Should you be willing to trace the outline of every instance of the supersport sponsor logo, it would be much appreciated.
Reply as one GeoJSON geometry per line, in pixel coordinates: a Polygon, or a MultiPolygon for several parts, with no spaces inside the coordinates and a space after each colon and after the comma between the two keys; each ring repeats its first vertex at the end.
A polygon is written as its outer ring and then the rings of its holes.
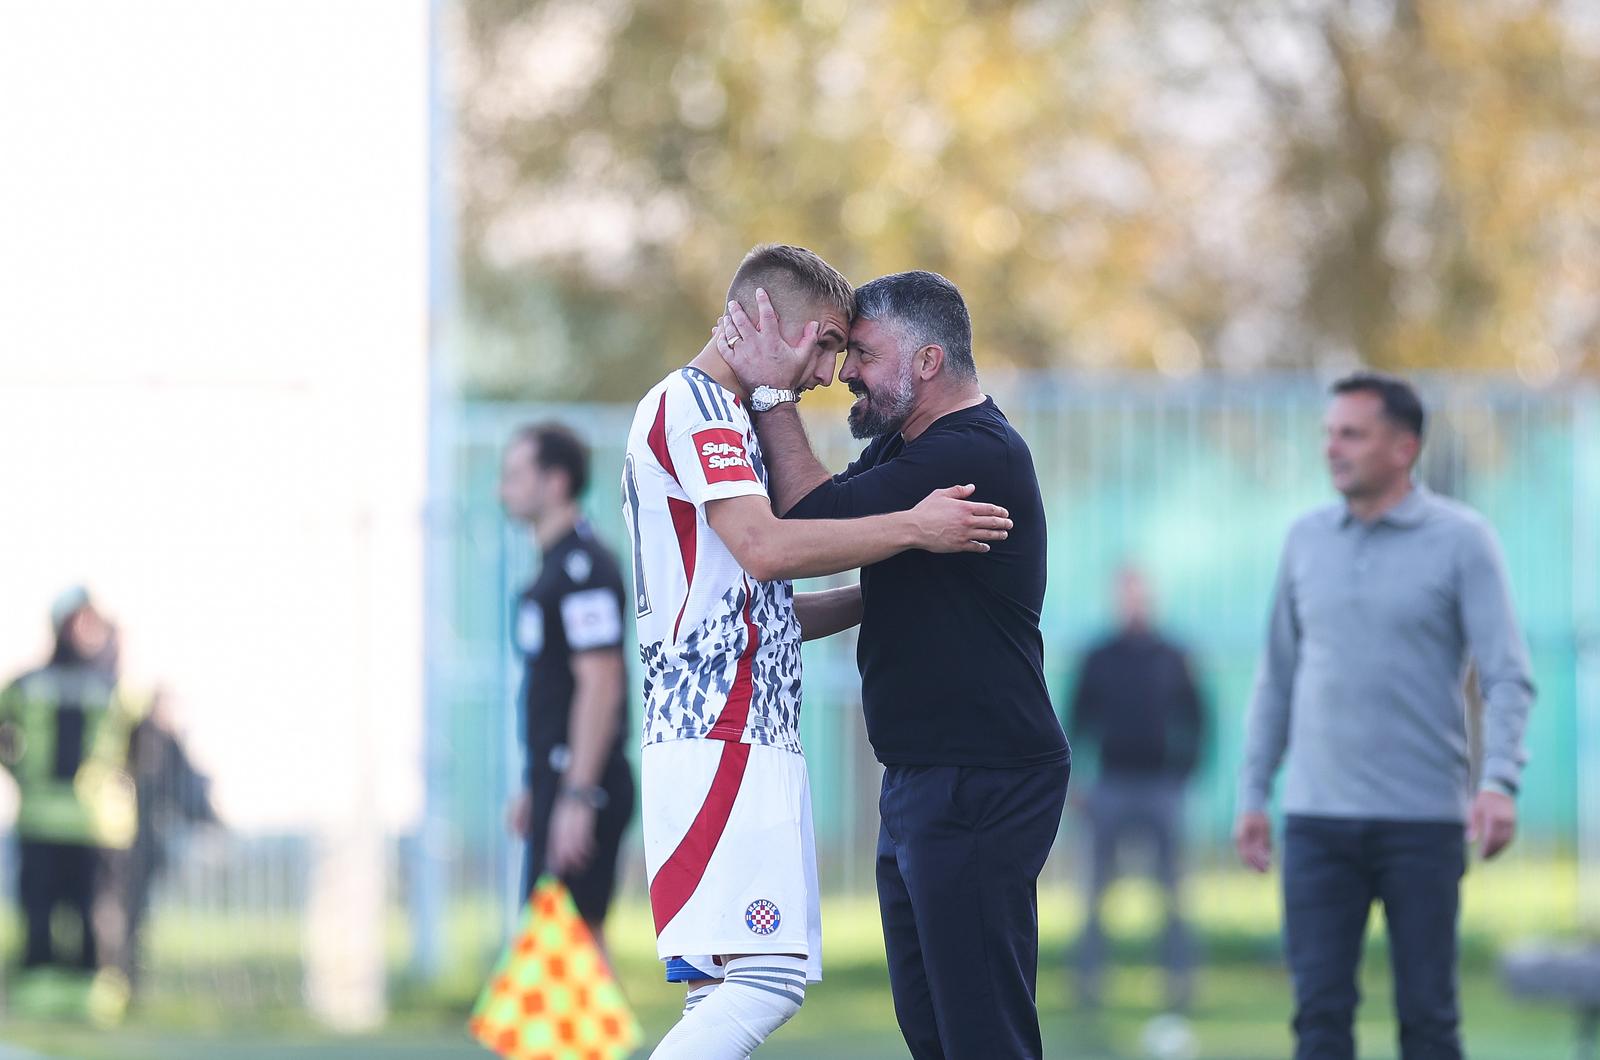
{"type": "Polygon", "coordinates": [[[693,434],[695,450],[708,483],[735,481],[759,481],[750,461],[745,440],[738,432],[725,428],[710,428],[693,434]]]}

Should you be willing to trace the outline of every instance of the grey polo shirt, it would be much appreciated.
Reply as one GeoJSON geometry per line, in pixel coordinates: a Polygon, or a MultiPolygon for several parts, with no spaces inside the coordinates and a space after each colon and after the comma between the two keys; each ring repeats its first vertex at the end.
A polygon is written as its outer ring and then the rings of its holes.
{"type": "Polygon", "coordinates": [[[1320,508],[1300,518],[1288,533],[1278,571],[1266,646],[1247,720],[1245,759],[1240,780],[1240,809],[1265,810],[1275,772],[1288,755],[1282,807],[1287,814],[1413,820],[1465,820],[1470,799],[1464,680],[1469,659],[1476,664],[1484,702],[1482,785],[1516,790],[1524,760],[1523,733],[1534,693],[1526,648],[1514,617],[1500,548],[1488,523],[1473,510],[1415,486],[1402,502],[1370,524],[1355,519],[1342,504],[1320,508]]]}

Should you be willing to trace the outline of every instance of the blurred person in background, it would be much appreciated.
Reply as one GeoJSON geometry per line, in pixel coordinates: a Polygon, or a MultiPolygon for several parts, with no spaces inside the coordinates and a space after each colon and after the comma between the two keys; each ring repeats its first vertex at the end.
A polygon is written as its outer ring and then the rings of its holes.
{"type": "Polygon", "coordinates": [[[87,999],[92,1016],[117,1018],[127,1001],[122,931],[112,874],[133,843],[137,827],[136,793],[130,765],[131,738],[148,711],[148,704],[127,693],[118,680],[118,647],[115,629],[81,587],[63,592],[50,609],[55,646],[47,664],[20,676],[0,692],[0,759],[18,784],[19,898],[25,924],[25,942],[18,988],[19,1008],[74,1009],[71,996],[84,985],[50,973],[65,970],[92,978],[87,999]],[[76,937],[76,952],[68,953],[51,931],[56,912],[64,906],[76,937]]]}
{"type": "MultiPolygon", "coordinates": [[[[883,766],[876,873],[892,995],[901,1032],[915,1059],[1042,1056],[1036,997],[1038,943],[1037,880],[1058,832],[1070,774],[1070,749],[1045,685],[1039,622],[1046,586],[1046,517],[1030,448],[979,384],[967,305],[953,282],[929,271],[884,276],[860,287],[840,378],[857,398],[847,417],[853,437],[872,440],[847,470],[832,476],[815,457],[792,399],[755,407],[755,428],[769,463],[773,508],[787,519],[859,518],[904,511],[942,482],[973,483],[972,498],[1000,506],[1015,517],[1015,527],[984,556],[938,555],[916,549],[863,567],[857,600],[863,708],[869,741],[883,766]]],[[[718,351],[746,388],[792,391],[815,371],[816,344],[781,331],[782,318],[758,291],[759,327],[736,299],[714,332],[718,351]]]]}
{"type": "Polygon", "coordinates": [[[656,1060],[743,1059],[800,1010],[808,984],[822,978],[820,906],[808,775],[800,743],[801,641],[830,635],[861,621],[861,593],[856,587],[795,595],[791,579],[839,573],[910,550],[986,553],[1010,528],[1004,509],[964,501],[970,487],[930,488],[903,511],[849,520],[780,520],[774,513],[765,460],[749,414],[794,401],[801,390],[831,384],[854,309],[854,292],[844,277],[811,251],[789,245],[760,245],[747,254],[731,279],[727,297],[771,316],[776,305],[790,323],[786,342],[804,346],[806,364],[783,389],[742,386],[712,338],[688,365],[653,386],[638,405],[629,434],[621,488],[634,548],[634,608],[646,671],[642,771],[645,856],[659,951],[669,980],[688,985],[683,1017],[656,1047],[656,1060]]]}
{"type": "Polygon", "coordinates": [[[1286,757],[1283,875],[1286,949],[1294,986],[1297,1059],[1353,1057],[1352,1023],[1359,998],[1356,977],[1371,904],[1382,901],[1387,926],[1402,1058],[1460,1058],[1457,950],[1459,895],[1468,841],[1480,841],[1482,857],[1493,858],[1513,840],[1525,726],[1534,695],[1527,652],[1517,624],[1499,546],[1490,524],[1463,504],[1434,495],[1412,478],[1424,435],[1424,408],[1411,386],[1395,377],[1361,372],[1335,383],[1325,421],[1325,453],[1333,485],[1345,500],[1303,515],[1289,530],[1279,566],[1264,654],[1248,718],[1234,842],[1243,862],[1260,872],[1270,868],[1272,841],[1267,809],[1273,777],[1286,757]],[[1485,708],[1483,752],[1474,793],[1463,688],[1469,660],[1475,664],[1485,708]]]}
{"type": "Polygon", "coordinates": [[[143,928],[148,914],[155,880],[171,861],[174,839],[187,828],[220,824],[210,797],[210,779],[195,766],[165,706],[163,694],[158,691],[144,720],[134,730],[130,744],[130,762],[137,798],[137,829],[133,843],[125,855],[112,856],[110,886],[120,908],[122,935],[119,965],[133,993],[138,991],[143,964],[143,928]]]}
{"type": "Polygon", "coordinates": [[[1117,573],[1115,589],[1119,628],[1086,654],[1072,695],[1069,732],[1080,755],[1085,743],[1097,750],[1099,772],[1084,804],[1090,827],[1090,882],[1084,930],[1078,945],[1079,990],[1085,1008],[1099,1007],[1107,945],[1101,914],[1104,894],[1117,877],[1118,850],[1126,840],[1147,840],[1153,850],[1155,875],[1166,900],[1166,922],[1162,951],[1167,974],[1167,1004],[1174,1011],[1186,1010],[1191,997],[1192,943],[1181,913],[1184,790],[1198,763],[1205,726],[1204,711],[1186,651],[1153,628],[1151,592],[1141,571],[1128,566],[1117,573]]]}
{"type": "Polygon", "coordinates": [[[526,841],[521,893],[525,900],[542,874],[553,873],[569,888],[578,910],[603,948],[603,924],[614,893],[621,840],[634,811],[635,783],[624,749],[627,734],[627,676],[623,653],[625,596],[619,563],[581,514],[580,503],[589,483],[590,451],[573,431],[555,422],[527,426],[514,433],[503,454],[499,496],[507,516],[525,526],[542,559],[538,575],[516,601],[512,635],[524,666],[520,700],[526,759],[524,784],[507,812],[511,829],[526,841]]]}

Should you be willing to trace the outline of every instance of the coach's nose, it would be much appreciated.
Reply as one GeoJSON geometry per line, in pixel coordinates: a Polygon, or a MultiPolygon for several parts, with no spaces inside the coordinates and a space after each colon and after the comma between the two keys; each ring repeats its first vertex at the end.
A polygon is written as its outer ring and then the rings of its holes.
{"type": "Polygon", "coordinates": [[[853,355],[847,352],[838,371],[838,378],[841,383],[848,384],[859,377],[859,371],[853,355]]]}

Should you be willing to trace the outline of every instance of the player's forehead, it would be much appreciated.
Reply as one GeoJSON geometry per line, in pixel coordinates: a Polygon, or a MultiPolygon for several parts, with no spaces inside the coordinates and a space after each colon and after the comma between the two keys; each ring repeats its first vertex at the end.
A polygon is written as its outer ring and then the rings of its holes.
{"type": "Polygon", "coordinates": [[[850,325],[847,312],[835,302],[828,300],[818,300],[810,306],[809,318],[818,321],[818,345],[825,350],[836,351],[841,350],[846,346],[850,330],[850,325]]]}

